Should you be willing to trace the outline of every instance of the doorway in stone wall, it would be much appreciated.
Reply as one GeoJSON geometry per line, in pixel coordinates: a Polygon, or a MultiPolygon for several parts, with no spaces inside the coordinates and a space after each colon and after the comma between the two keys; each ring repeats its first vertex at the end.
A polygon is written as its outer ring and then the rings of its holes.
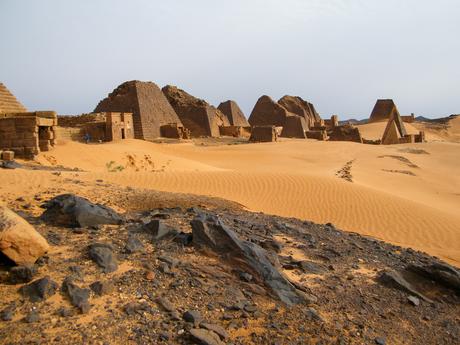
{"type": "Polygon", "coordinates": [[[125,128],[121,129],[121,138],[124,139],[125,139],[125,129],[123,129],[125,128]]]}

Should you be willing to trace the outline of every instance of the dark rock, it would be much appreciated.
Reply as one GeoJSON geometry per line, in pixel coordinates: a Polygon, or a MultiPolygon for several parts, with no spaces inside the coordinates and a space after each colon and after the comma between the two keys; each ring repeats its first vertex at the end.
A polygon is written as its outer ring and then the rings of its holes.
{"type": "Polygon", "coordinates": [[[195,328],[190,330],[190,335],[197,341],[201,344],[206,345],[224,345],[224,344],[220,339],[218,335],[212,331],[204,329],[201,329],[195,328]]]}
{"type": "Polygon", "coordinates": [[[159,241],[165,239],[170,239],[175,237],[178,233],[178,231],[169,227],[162,222],[162,220],[158,219],[154,219],[148,223],[144,225],[144,230],[153,236],[153,241],[159,241]]]}
{"type": "Polygon", "coordinates": [[[6,169],[13,169],[22,168],[22,165],[18,163],[15,161],[2,161],[0,165],[1,168],[6,169]]]}
{"type": "Polygon", "coordinates": [[[59,308],[57,312],[59,316],[64,317],[68,317],[73,315],[72,310],[69,309],[64,307],[60,307],[62,308],[59,308]]]}
{"type": "Polygon", "coordinates": [[[202,320],[202,317],[199,311],[193,310],[188,310],[190,311],[186,311],[183,315],[183,319],[187,322],[193,323],[195,325],[193,326],[198,326],[202,320]]]}
{"type": "Polygon", "coordinates": [[[13,284],[17,284],[26,283],[30,282],[37,273],[37,268],[33,265],[28,265],[26,266],[16,266],[12,268],[11,269],[9,273],[9,282],[13,284]]]}
{"type": "Polygon", "coordinates": [[[149,311],[149,307],[147,303],[142,303],[130,302],[123,306],[123,310],[127,315],[132,316],[136,314],[140,314],[145,311],[149,311]]]}
{"type": "Polygon", "coordinates": [[[112,209],[103,205],[91,203],[89,200],[72,194],[62,194],[46,202],[43,206],[46,210],[41,216],[41,219],[47,223],[55,225],[60,225],[70,227],[92,227],[101,224],[122,224],[122,218],[112,209]]]}
{"type": "Polygon", "coordinates": [[[374,338],[376,339],[374,340],[377,345],[386,345],[386,339],[381,337],[376,337],[378,338],[374,338]]]}
{"type": "Polygon", "coordinates": [[[105,273],[108,273],[116,271],[118,267],[117,261],[113,252],[113,248],[110,244],[102,243],[94,243],[89,246],[89,254],[90,258],[98,264],[102,268],[105,273]]]}
{"type": "Polygon", "coordinates": [[[239,277],[240,275],[240,279],[247,282],[251,282],[253,280],[253,276],[250,274],[246,272],[240,272],[239,277]]]}
{"type": "Polygon", "coordinates": [[[452,266],[444,263],[434,263],[434,264],[422,266],[423,265],[412,265],[408,267],[408,270],[415,272],[424,276],[430,279],[438,282],[446,286],[454,289],[460,292],[460,271],[452,266]]]}
{"type": "Polygon", "coordinates": [[[29,298],[31,302],[36,302],[45,300],[56,293],[58,286],[56,282],[52,281],[50,277],[46,275],[46,277],[36,280],[31,283],[27,285],[22,286],[19,291],[22,295],[29,298]]]}
{"type": "Polygon", "coordinates": [[[90,285],[90,288],[96,295],[101,296],[112,293],[115,289],[115,287],[111,282],[107,281],[96,281],[90,285]]]}
{"type": "Polygon", "coordinates": [[[189,246],[191,245],[193,241],[193,237],[191,233],[187,233],[181,232],[175,236],[174,240],[175,242],[185,246],[189,246]]]}
{"type": "Polygon", "coordinates": [[[138,238],[132,236],[130,237],[129,237],[125,247],[125,251],[130,254],[142,251],[144,250],[144,247],[142,243],[138,238]]]}
{"type": "Polygon", "coordinates": [[[257,274],[279,299],[289,305],[301,303],[305,300],[297,292],[296,288],[270,263],[266,250],[255,244],[247,241],[240,240],[234,232],[222,224],[217,216],[209,216],[205,214],[201,214],[191,222],[193,233],[193,244],[197,249],[206,250],[211,250],[219,255],[225,256],[234,263],[242,266],[242,271],[248,270],[257,274]]]}
{"type": "Polygon", "coordinates": [[[10,306],[0,311],[0,319],[3,321],[10,321],[12,320],[14,316],[15,308],[14,306],[10,306]]]}
{"type": "Polygon", "coordinates": [[[214,324],[206,323],[202,323],[201,322],[200,327],[206,329],[215,333],[222,339],[220,340],[224,340],[228,339],[229,335],[225,329],[221,326],[214,324]]]}
{"type": "Polygon", "coordinates": [[[62,291],[67,295],[71,302],[71,304],[79,308],[82,313],[87,313],[90,308],[89,301],[88,301],[90,294],[90,290],[86,288],[81,288],[73,283],[72,277],[67,277],[64,281],[62,285],[62,291]]]}
{"type": "Polygon", "coordinates": [[[40,314],[36,311],[31,311],[24,319],[24,321],[28,323],[35,323],[40,321],[40,314]]]}
{"type": "Polygon", "coordinates": [[[62,240],[62,239],[61,235],[53,232],[48,232],[46,235],[47,241],[53,245],[60,245],[62,240]]]}
{"type": "Polygon", "coordinates": [[[267,239],[269,240],[262,241],[260,244],[263,248],[269,251],[273,251],[277,253],[280,253],[283,247],[282,248],[282,244],[277,241],[273,239],[267,239]]]}
{"type": "Polygon", "coordinates": [[[395,287],[403,291],[408,292],[430,303],[434,302],[428,298],[418,291],[417,291],[415,287],[402,276],[402,274],[396,271],[384,271],[380,276],[379,280],[383,283],[387,285],[395,287]]]}
{"type": "Polygon", "coordinates": [[[317,311],[313,308],[310,307],[306,309],[305,313],[308,319],[322,322],[324,321],[323,319],[317,311]]]}
{"type": "Polygon", "coordinates": [[[314,262],[306,260],[301,261],[297,262],[298,267],[302,269],[304,272],[309,273],[314,273],[316,274],[324,272],[325,269],[320,265],[314,262]]]}
{"type": "Polygon", "coordinates": [[[158,258],[159,260],[164,262],[168,264],[171,268],[174,268],[178,266],[179,264],[179,260],[176,259],[169,256],[159,256],[158,258]]]}

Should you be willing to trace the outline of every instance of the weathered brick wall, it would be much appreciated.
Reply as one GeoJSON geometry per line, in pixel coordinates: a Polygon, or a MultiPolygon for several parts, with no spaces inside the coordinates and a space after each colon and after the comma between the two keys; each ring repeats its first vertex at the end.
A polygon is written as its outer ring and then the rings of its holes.
{"type": "Polygon", "coordinates": [[[27,112],[27,110],[16,98],[8,89],[3,83],[0,83],[0,113],[14,113],[27,112]]]}
{"type": "Polygon", "coordinates": [[[292,116],[288,116],[286,119],[281,135],[281,137],[296,138],[306,138],[305,131],[308,130],[308,126],[306,125],[306,121],[304,117],[294,115],[292,116]]]}
{"type": "Polygon", "coordinates": [[[278,137],[277,132],[275,126],[254,126],[256,127],[252,127],[251,134],[249,141],[252,142],[272,142],[277,141],[278,137]]]}
{"type": "Polygon", "coordinates": [[[329,133],[329,140],[332,141],[349,141],[361,143],[363,142],[361,134],[358,128],[351,125],[345,125],[341,126],[338,126],[333,128],[329,133]]]}

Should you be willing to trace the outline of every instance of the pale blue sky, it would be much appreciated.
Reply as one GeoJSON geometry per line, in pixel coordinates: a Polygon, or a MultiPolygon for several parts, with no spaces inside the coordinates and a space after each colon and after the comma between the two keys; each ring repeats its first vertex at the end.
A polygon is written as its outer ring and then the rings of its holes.
{"type": "Polygon", "coordinates": [[[69,1],[61,0],[0,0],[0,78],[30,110],[54,109],[62,114],[74,114],[92,111],[98,102],[123,81],[135,79],[156,82],[160,87],[171,83],[216,105],[222,100],[235,99],[248,116],[259,96],[266,93],[276,99],[286,94],[298,95],[314,103],[325,118],[336,112],[343,119],[352,117],[363,118],[369,115],[377,98],[394,98],[401,112],[434,117],[460,113],[460,0],[187,0],[132,0],[128,1],[88,0],[69,1]]]}

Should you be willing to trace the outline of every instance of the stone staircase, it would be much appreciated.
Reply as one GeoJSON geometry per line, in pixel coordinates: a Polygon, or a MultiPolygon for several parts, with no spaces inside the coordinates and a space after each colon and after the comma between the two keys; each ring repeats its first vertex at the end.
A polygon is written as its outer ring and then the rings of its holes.
{"type": "Polygon", "coordinates": [[[4,113],[8,113],[27,112],[27,110],[16,98],[7,88],[3,83],[0,83],[0,114],[4,113]]]}

